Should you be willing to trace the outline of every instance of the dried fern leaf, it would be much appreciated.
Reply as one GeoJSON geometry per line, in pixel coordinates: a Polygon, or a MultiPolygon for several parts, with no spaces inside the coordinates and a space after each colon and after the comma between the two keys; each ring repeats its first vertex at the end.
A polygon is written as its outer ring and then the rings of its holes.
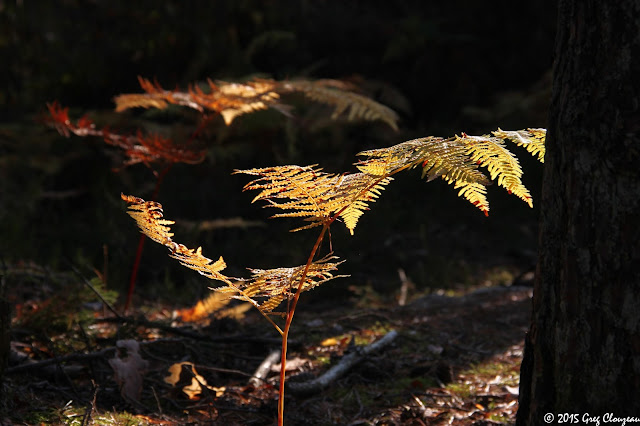
{"type": "Polygon", "coordinates": [[[152,201],[148,201],[129,195],[121,194],[121,198],[129,204],[129,209],[127,213],[134,219],[141,230],[148,238],[165,246],[171,251],[170,256],[176,259],[183,265],[200,273],[208,278],[221,281],[231,285],[230,279],[219,272],[226,268],[226,264],[221,256],[216,262],[202,255],[200,246],[198,249],[190,249],[183,245],[175,242],[171,238],[174,234],[170,232],[170,226],[176,222],[163,218],[162,204],[152,201]]]}
{"type": "Polygon", "coordinates": [[[456,137],[457,140],[467,145],[470,158],[488,169],[492,180],[497,179],[498,185],[504,187],[508,192],[517,196],[527,203],[531,207],[533,207],[531,195],[526,187],[522,184],[521,177],[523,172],[518,160],[504,145],[503,140],[495,137],[481,136],[470,136],[463,133],[461,137],[456,137]]]}
{"type": "Polygon", "coordinates": [[[538,161],[544,163],[546,135],[546,129],[538,128],[530,128],[525,130],[511,131],[503,131],[499,127],[497,131],[492,132],[493,135],[501,139],[507,139],[512,141],[518,145],[523,147],[534,156],[537,156],[538,161]]]}
{"type": "Polygon", "coordinates": [[[269,80],[255,80],[244,84],[221,82],[215,83],[208,79],[209,92],[205,93],[200,87],[191,88],[186,92],[165,90],[157,83],[153,83],[139,76],[139,81],[142,88],[147,93],[139,94],[122,94],[114,98],[117,112],[136,107],[165,109],[169,104],[175,104],[195,109],[199,111],[210,110],[221,114],[226,124],[229,125],[237,117],[244,114],[267,108],[278,101],[280,95],[273,90],[276,86],[276,82],[269,80]]]}
{"type": "Polygon", "coordinates": [[[310,99],[314,101],[334,106],[334,111],[331,119],[335,119],[346,113],[347,119],[351,121],[360,119],[372,121],[379,120],[384,122],[397,131],[399,126],[397,126],[398,116],[394,111],[370,98],[351,91],[352,87],[341,81],[324,79],[315,81],[303,80],[295,80],[287,82],[283,82],[279,85],[283,91],[300,92],[310,99]]]}
{"type": "Polygon", "coordinates": [[[521,181],[522,170],[516,157],[505,147],[503,140],[508,139],[524,147],[543,162],[546,129],[531,129],[515,131],[503,131],[499,129],[490,136],[471,136],[464,134],[450,138],[428,137],[411,140],[391,147],[365,151],[358,154],[367,158],[356,163],[356,167],[363,173],[379,176],[389,176],[403,170],[421,165],[422,175],[429,181],[439,177],[450,183],[454,184],[454,188],[459,190],[458,195],[468,200],[488,216],[489,206],[486,196],[486,186],[491,183],[478,167],[486,167],[489,171],[492,180],[497,179],[498,184],[523,200],[532,208],[532,197],[521,181]]]}
{"type": "Polygon", "coordinates": [[[121,198],[129,204],[127,213],[135,220],[142,233],[144,233],[149,239],[166,246],[172,246],[173,241],[171,237],[175,234],[170,232],[170,225],[175,224],[175,221],[168,220],[163,218],[162,204],[152,201],[146,201],[140,198],[129,195],[121,194],[121,198]]]}
{"type": "Polygon", "coordinates": [[[190,249],[181,244],[176,244],[171,252],[170,257],[178,260],[182,265],[194,270],[210,279],[222,281],[229,284],[229,278],[219,272],[226,268],[226,264],[221,255],[216,262],[202,255],[202,248],[190,249]]]}
{"type": "Polygon", "coordinates": [[[478,164],[467,155],[468,148],[454,138],[445,139],[437,137],[425,137],[401,143],[391,147],[361,152],[357,154],[368,158],[356,163],[356,167],[362,172],[379,176],[387,176],[418,165],[422,167],[422,178],[426,177],[428,181],[440,177],[449,183],[453,183],[455,189],[459,189],[458,195],[466,199],[487,214],[489,210],[485,186],[490,183],[487,177],[478,170],[478,164]]]}
{"type": "Polygon", "coordinates": [[[265,109],[277,103],[280,96],[274,90],[277,84],[273,80],[257,79],[243,84],[238,83],[218,82],[215,84],[209,80],[210,93],[206,94],[198,88],[190,91],[190,93],[195,102],[206,108],[221,113],[226,125],[230,125],[235,118],[241,115],[265,109]]]}
{"type": "Polygon", "coordinates": [[[279,103],[281,93],[300,92],[312,100],[334,106],[333,119],[345,114],[349,120],[381,120],[397,131],[398,116],[394,111],[370,98],[353,92],[353,86],[336,80],[320,80],[314,81],[302,80],[279,82],[269,79],[255,79],[246,83],[216,82],[208,81],[208,92],[203,91],[199,86],[190,87],[188,91],[165,90],[160,85],[138,76],[140,86],[146,93],[134,94],[121,94],[114,98],[117,112],[136,107],[165,109],[169,104],[185,106],[202,112],[208,110],[220,113],[227,125],[231,124],[235,118],[241,115],[269,108],[273,108],[287,114],[288,106],[279,103]]]}
{"type": "MultiPolygon", "coordinates": [[[[237,287],[245,294],[258,302],[257,308],[265,314],[270,313],[283,301],[294,296],[307,265],[293,267],[264,270],[260,269],[249,269],[253,278],[236,283],[237,287]]],[[[301,292],[310,290],[326,282],[336,278],[345,277],[345,275],[339,275],[335,276],[331,273],[344,261],[335,261],[338,257],[329,255],[314,262],[310,265],[302,286],[301,292]]],[[[227,292],[228,288],[221,288],[216,290],[227,292]]],[[[241,297],[231,296],[235,298],[241,297]]]]}
{"type": "Polygon", "coordinates": [[[312,223],[292,230],[296,231],[330,223],[336,215],[343,219],[346,226],[352,234],[359,218],[367,208],[367,203],[375,200],[384,186],[390,182],[389,178],[370,175],[362,173],[339,175],[325,173],[314,165],[305,167],[289,165],[246,170],[238,170],[234,172],[258,176],[258,178],[245,185],[244,190],[261,190],[252,202],[266,200],[268,207],[274,207],[285,211],[271,217],[299,217],[312,223]]]}
{"type": "Polygon", "coordinates": [[[352,236],[354,234],[354,230],[360,217],[369,209],[368,203],[373,202],[379,197],[385,186],[391,182],[392,177],[381,177],[364,173],[355,173],[341,176],[333,191],[335,200],[339,200],[342,207],[334,212],[341,218],[352,236]]]}
{"type": "Polygon", "coordinates": [[[68,108],[64,108],[56,102],[47,105],[50,115],[47,119],[50,125],[54,126],[60,133],[67,137],[72,133],[82,137],[91,136],[101,138],[105,143],[120,148],[128,158],[124,162],[125,166],[142,163],[151,168],[151,164],[158,162],[172,163],[181,162],[189,164],[195,164],[205,160],[206,150],[194,144],[181,144],[156,134],[150,134],[144,135],[140,130],[134,135],[124,135],[113,132],[105,127],[100,129],[86,116],[79,119],[75,124],[69,119],[68,108]]]}
{"type": "Polygon", "coordinates": [[[328,201],[334,175],[325,173],[314,165],[304,167],[292,165],[281,166],[243,170],[237,170],[233,173],[242,173],[259,177],[245,185],[243,190],[261,190],[252,201],[267,200],[268,206],[278,208],[286,212],[272,216],[274,217],[301,217],[313,223],[296,230],[309,228],[320,225],[329,218],[331,211],[328,201]],[[281,203],[277,200],[288,200],[281,203]]]}
{"type": "Polygon", "coordinates": [[[115,112],[121,112],[128,109],[137,107],[165,109],[170,104],[176,104],[185,106],[202,111],[202,107],[191,100],[188,93],[173,91],[168,91],[162,88],[157,82],[153,83],[149,80],[138,76],[138,80],[141,87],[146,93],[126,94],[121,94],[113,98],[116,105],[115,112]]]}
{"type": "Polygon", "coordinates": [[[447,139],[435,137],[426,137],[408,141],[386,148],[370,150],[361,152],[357,154],[368,158],[355,164],[361,172],[381,176],[388,176],[396,173],[401,170],[421,165],[423,172],[423,177],[430,181],[438,177],[446,177],[453,181],[476,182],[488,184],[489,182],[486,176],[478,170],[478,165],[469,159],[466,153],[467,147],[451,138],[447,139]]]}

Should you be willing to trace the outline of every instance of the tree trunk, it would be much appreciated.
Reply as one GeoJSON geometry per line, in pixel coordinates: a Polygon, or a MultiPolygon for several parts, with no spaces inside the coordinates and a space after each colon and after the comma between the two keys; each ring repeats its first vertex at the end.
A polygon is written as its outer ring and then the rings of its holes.
{"type": "MultiPolygon", "coordinates": [[[[4,270],[0,270],[0,401],[3,401],[3,376],[5,368],[7,367],[10,353],[10,337],[11,315],[10,317],[11,306],[9,302],[6,298],[6,282],[4,272],[4,270]]],[[[0,414],[3,408],[0,404],[0,414]]]]}
{"type": "Polygon", "coordinates": [[[598,417],[601,424],[611,420],[610,413],[617,418],[634,416],[640,419],[640,92],[640,0],[560,0],[553,85],[543,182],[538,271],[534,290],[532,323],[527,337],[521,375],[518,425],[545,424],[545,414],[552,413],[555,422],[585,423],[583,416],[598,417]],[[578,415],[563,418],[562,413],[578,415]]]}

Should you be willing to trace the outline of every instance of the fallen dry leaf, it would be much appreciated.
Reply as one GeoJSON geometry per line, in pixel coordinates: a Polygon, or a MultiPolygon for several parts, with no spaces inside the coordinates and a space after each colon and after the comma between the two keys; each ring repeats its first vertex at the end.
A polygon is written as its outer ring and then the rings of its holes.
{"type": "Polygon", "coordinates": [[[225,392],[225,387],[217,388],[208,385],[206,379],[202,376],[198,374],[193,363],[187,362],[182,362],[171,365],[168,370],[170,374],[164,378],[165,383],[169,384],[174,387],[181,386],[182,391],[187,395],[190,400],[195,400],[199,399],[203,386],[215,393],[217,398],[225,392]]]}
{"type": "Polygon", "coordinates": [[[120,340],[116,342],[116,346],[119,350],[125,349],[127,355],[122,358],[120,356],[120,351],[115,355],[117,356],[108,361],[114,372],[114,379],[119,386],[122,397],[126,400],[138,401],[142,390],[143,379],[143,375],[148,367],[148,362],[141,357],[139,353],[139,343],[134,340],[120,340]]]}

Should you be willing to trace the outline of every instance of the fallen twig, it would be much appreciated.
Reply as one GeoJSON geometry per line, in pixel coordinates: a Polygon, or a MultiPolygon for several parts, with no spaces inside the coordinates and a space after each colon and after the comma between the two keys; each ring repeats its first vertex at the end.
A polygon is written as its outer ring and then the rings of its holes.
{"type": "Polygon", "coordinates": [[[249,380],[249,385],[257,387],[263,383],[267,377],[268,373],[271,371],[271,367],[280,361],[281,353],[279,350],[276,350],[271,352],[259,366],[256,370],[253,375],[249,380]]]}
{"type": "Polygon", "coordinates": [[[392,330],[376,342],[364,347],[360,348],[354,352],[344,356],[339,363],[332,367],[321,376],[307,382],[291,383],[287,383],[287,390],[296,395],[307,395],[319,392],[325,388],[344,374],[351,368],[364,359],[367,355],[380,349],[392,342],[398,335],[397,331],[392,330]]]}

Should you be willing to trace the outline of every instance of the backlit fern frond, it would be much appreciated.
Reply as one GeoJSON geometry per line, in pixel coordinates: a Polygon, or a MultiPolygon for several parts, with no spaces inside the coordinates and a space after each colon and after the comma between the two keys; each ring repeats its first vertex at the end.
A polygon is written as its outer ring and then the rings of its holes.
{"type": "Polygon", "coordinates": [[[210,110],[221,114],[227,126],[239,115],[265,109],[276,103],[279,98],[279,94],[275,92],[276,82],[269,80],[256,80],[242,84],[222,82],[215,83],[208,79],[209,91],[205,92],[197,86],[191,88],[186,92],[164,90],[159,84],[155,84],[139,76],[139,81],[142,88],[147,93],[139,94],[123,94],[114,98],[117,112],[135,107],[154,108],[164,109],[170,104],[182,105],[199,111],[210,110]]]}
{"type": "Polygon", "coordinates": [[[523,147],[534,156],[537,155],[537,159],[541,162],[544,162],[546,136],[546,129],[538,128],[530,128],[525,130],[511,131],[504,131],[500,129],[491,133],[501,139],[507,139],[512,141],[518,145],[523,147]]]}
{"type": "Polygon", "coordinates": [[[478,165],[466,156],[467,147],[453,138],[445,139],[437,137],[425,137],[404,142],[387,148],[375,149],[361,152],[356,155],[367,157],[367,159],[356,163],[356,168],[365,173],[380,176],[388,176],[401,170],[421,165],[423,172],[423,177],[430,181],[438,177],[446,177],[452,181],[478,182],[485,184],[489,183],[487,177],[478,170],[478,165]]]}
{"type": "Polygon", "coordinates": [[[458,195],[463,197],[487,214],[489,210],[485,186],[490,183],[487,177],[478,170],[478,164],[467,155],[468,148],[454,138],[445,139],[436,137],[426,137],[409,141],[387,148],[377,149],[361,152],[357,155],[368,157],[355,165],[364,173],[382,176],[387,176],[405,169],[422,166],[422,175],[429,181],[439,177],[450,183],[454,183],[454,188],[459,190],[458,195]]]}
{"type": "Polygon", "coordinates": [[[127,213],[135,220],[142,233],[146,235],[149,239],[166,246],[171,247],[173,243],[172,238],[174,234],[170,232],[170,225],[175,224],[175,221],[168,220],[163,218],[162,204],[152,201],[146,201],[140,198],[128,195],[121,194],[121,198],[129,204],[127,213]]]}
{"type": "Polygon", "coordinates": [[[323,103],[334,106],[333,119],[337,118],[347,112],[347,120],[353,120],[360,119],[372,121],[379,120],[384,122],[395,130],[398,130],[397,124],[398,116],[394,111],[370,98],[351,91],[351,86],[342,81],[325,79],[316,81],[302,80],[296,80],[280,83],[280,87],[285,91],[301,92],[307,97],[317,102],[323,103]]]}
{"type": "Polygon", "coordinates": [[[385,186],[391,182],[392,177],[380,177],[364,173],[355,173],[341,176],[333,191],[334,194],[333,199],[340,201],[339,205],[343,206],[332,213],[338,213],[352,236],[359,219],[365,211],[369,210],[368,203],[373,202],[379,197],[385,186]]]}
{"type": "MultiPolygon", "coordinates": [[[[236,282],[237,287],[246,295],[258,302],[257,307],[265,314],[270,313],[283,301],[294,296],[307,265],[302,265],[295,267],[270,269],[266,270],[258,269],[249,269],[252,274],[252,278],[245,281],[236,282]]],[[[310,264],[302,286],[301,292],[307,291],[335,278],[346,277],[343,275],[334,276],[332,272],[344,261],[334,262],[338,257],[329,255],[310,264]]],[[[214,290],[228,292],[231,290],[227,287],[214,290]]],[[[231,296],[237,298],[243,297],[231,296]]]]}
{"type": "Polygon", "coordinates": [[[504,131],[500,129],[491,135],[479,136],[471,136],[464,134],[448,138],[432,137],[419,138],[389,147],[365,151],[357,154],[367,158],[355,164],[362,173],[379,176],[389,176],[403,170],[418,166],[422,166],[422,174],[428,181],[441,177],[459,190],[458,195],[468,200],[487,215],[490,210],[486,196],[486,186],[491,183],[478,167],[487,167],[492,181],[497,179],[497,183],[532,206],[531,194],[521,182],[522,170],[516,157],[504,145],[504,140],[510,140],[523,147],[543,161],[546,129],[531,129],[515,131],[504,131]]]}
{"type": "Polygon", "coordinates": [[[183,265],[200,273],[208,278],[221,281],[231,285],[230,279],[219,272],[226,268],[226,264],[221,256],[216,262],[204,256],[201,252],[201,246],[197,249],[190,249],[183,245],[177,243],[172,240],[174,234],[170,232],[170,226],[176,222],[163,218],[162,204],[152,201],[147,201],[133,196],[121,194],[121,198],[129,204],[129,209],[127,213],[135,220],[140,229],[148,238],[165,246],[171,251],[170,256],[176,259],[183,265]]]}
{"type": "Polygon", "coordinates": [[[522,169],[517,158],[505,147],[503,142],[500,138],[483,136],[479,137],[475,136],[470,136],[463,133],[461,137],[456,137],[457,140],[467,145],[470,158],[488,169],[492,180],[497,179],[498,185],[504,187],[508,192],[517,196],[527,203],[531,207],[533,207],[531,194],[521,181],[522,169]]]}
{"type": "Polygon", "coordinates": [[[315,166],[305,167],[288,165],[239,171],[234,172],[252,175],[260,177],[245,185],[244,190],[261,190],[252,202],[263,200],[268,201],[268,206],[278,208],[284,211],[271,217],[300,217],[312,223],[292,230],[296,231],[326,224],[333,220],[335,215],[341,217],[352,234],[359,218],[367,207],[367,203],[375,200],[384,186],[390,182],[390,178],[375,176],[363,173],[338,175],[326,173],[315,166]]]}
{"type": "Polygon", "coordinates": [[[348,119],[377,120],[383,121],[396,130],[398,117],[394,111],[370,98],[353,92],[353,87],[343,82],[335,80],[300,80],[279,82],[271,79],[256,79],[244,83],[214,82],[208,79],[208,88],[205,92],[196,84],[185,92],[177,90],[165,90],[157,83],[153,83],[139,76],[140,86],[146,93],[136,94],[121,94],[114,98],[117,112],[136,107],[165,109],[170,103],[195,109],[201,112],[209,110],[220,114],[228,126],[237,116],[269,108],[274,108],[282,112],[288,111],[289,107],[280,102],[280,95],[295,92],[302,93],[311,100],[331,105],[335,108],[332,118],[336,118],[344,113],[348,114],[348,119]]]}

